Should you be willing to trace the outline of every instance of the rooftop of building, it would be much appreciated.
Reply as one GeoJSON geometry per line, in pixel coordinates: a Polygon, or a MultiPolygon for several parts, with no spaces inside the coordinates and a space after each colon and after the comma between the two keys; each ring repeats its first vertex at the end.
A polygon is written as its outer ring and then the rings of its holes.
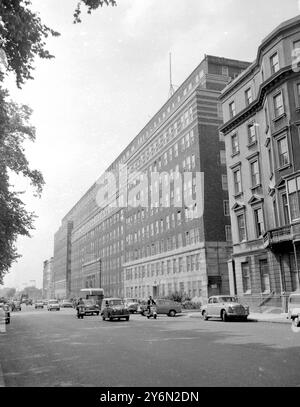
{"type": "MultiPolygon", "coordinates": [[[[208,64],[212,63],[220,65],[233,66],[237,67],[240,69],[245,69],[249,66],[249,62],[233,59],[211,55],[207,55],[205,54],[203,59],[181,84],[175,91],[159,109],[151,118],[137,135],[133,139],[127,146],[116,158],[113,162],[106,170],[106,172],[112,171],[112,166],[116,163],[121,159],[125,152],[131,149],[137,141],[141,135],[147,131],[151,126],[159,115],[161,115],[163,111],[165,111],[168,105],[173,101],[177,100],[178,95],[180,94],[190,81],[202,67],[205,63],[208,64]]],[[[97,181],[91,185],[85,193],[75,204],[68,212],[63,218],[63,221],[69,221],[74,210],[96,186],[98,181],[97,181]]],[[[170,115],[167,115],[158,128],[154,130],[150,135],[154,134],[157,130],[169,117],[172,113],[171,111],[170,115]]],[[[129,155],[128,159],[137,151],[136,149],[132,154],[129,155]]],[[[193,90],[197,87],[196,85],[193,90]]],[[[142,147],[143,143],[139,148],[142,147]]],[[[191,94],[189,93],[187,97],[191,94]]]]}
{"type": "Polygon", "coordinates": [[[261,42],[258,48],[256,59],[239,75],[234,79],[225,87],[221,93],[220,100],[224,99],[231,91],[258,67],[261,59],[262,51],[275,37],[279,35],[284,31],[295,26],[300,24],[300,15],[296,16],[296,17],[289,19],[285,21],[280,24],[267,35],[261,42]]]}

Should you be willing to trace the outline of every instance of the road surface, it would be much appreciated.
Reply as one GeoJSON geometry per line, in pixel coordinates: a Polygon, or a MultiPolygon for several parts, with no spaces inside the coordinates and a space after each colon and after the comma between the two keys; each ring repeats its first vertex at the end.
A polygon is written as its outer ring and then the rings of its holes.
{"type": "Polygon", "coordinates": [[[300,386],[300,334],[293,333],[289,325],[255,322],[224,322],[216,320],[203,321],[199,318],[189,318],[185,316],[170,317],[162,316],[155,320],[136,315],[132,316],[130,321],[102,321],[101,317],[91,316],[78,320],[73,309],[63,309],[59,311],[35,310],[29,306],[18,312],[12,313],[11,325],[7,325],[7,333],[0,333],[0,363],[2,367],[5,386],[59,386],[95,386],[99,387],[122,386],[130,387],[139,386],[169,386],[173,387],[206,386],[300,386]]]}

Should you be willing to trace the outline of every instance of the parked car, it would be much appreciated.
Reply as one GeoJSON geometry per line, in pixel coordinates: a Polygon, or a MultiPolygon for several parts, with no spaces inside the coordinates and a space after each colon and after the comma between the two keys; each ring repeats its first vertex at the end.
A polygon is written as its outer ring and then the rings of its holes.
{"type": "Polygon", "coordinates": [[[100,308],[98,304],[92,299],[84,299],[83,302],[84,302],[85,310],[85,315],[92,315],[94,314],[99,315],[100,311],[100,308]]]}
{"type": "Polygon", "coordinates": [[[295,326],[299,326],[300,322],[300,291],[298,291],[290,294],[288,300],[288,318],[291,319],[295,326]]]}
{"type": "MultiPolygon", "coordinates": [[[[157,310],[157,314],[166,314],[171,317],[175,317],[176,314],[182,312],[182,308],[180,303],[172,300],[166,299],[154,299],[156,306],[157,310]]],[[[146,315],[145,314],[147,310],[147,300],[143,300],[140,306],[140,311],[142,315],[146,315]]]]}
{"type": "Polygon", "coordinates": [[[10,308],[8,304],[4,303],[0,303],[0,323],[2,318],[4,319],[6,324],[9,324],[10,322],[10,308]]]}
{"type": "Polygon", "coordinates": [[[42,308],[43,310],[44,306],[44,302],[41,300],[37,300],[39,301],[36,301],[34,307],[36,308],[34,309],[42,308]]]}
{"type": "Polygon", "coordinates": [[[244,305],[240,304],[235,296],[225,295],[220,295],[218,296],[212,296],[208,299],[208,303],[202,306],[201,311],[204,320],[208,320],[208,318],[215,317],[221,318],[223,321],[227,321],[230,319],[238,318],[246,321],[249,314],[249,307],[244,305]]]}
{"type": "Polygon", "coordinates": [[[61,307],[62,308],[73,308],[73,303],[69,300],[62,300],[61,305],[60,303],[61,307]]]}
{"type": "Polygon", "coordinates": [[[130,313],[135,313],[139,311],[139,300],[135,298],[124,298],[124,303],[130,313]]]}
{"type": "Polygon", "coordinates": [[[60,311],[60,305],[58,301],[59,300],[53,299],[51,300],[49,300],[48,303],[47,307],[48,311],[50,311],[55,310],[60,311]]]}
{"type": "Polygon", "coordinates": [[[126,307],[122,299],[120,298],[105,298],[102,303],[101,314],[103,320],[109,319],[109,320],[125,318],[128,321],[130,317],[129,311],[126,307]]]}

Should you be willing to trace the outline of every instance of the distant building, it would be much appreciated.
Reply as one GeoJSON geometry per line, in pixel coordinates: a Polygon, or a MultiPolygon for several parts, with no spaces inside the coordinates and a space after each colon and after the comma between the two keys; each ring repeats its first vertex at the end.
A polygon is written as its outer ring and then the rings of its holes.
{"type": "Polygon", "coordinates": [[[43,297],[44,299],[48,299],[53,298],[54,294],[53,285],[53,258],[52,256],[49,260],[45,260],[43,263],[43,297]]]}
{"type": "Polygon", "coordinates": [[[300,70],[296,55],[300,56],[300,16],[281,24],[264,39],[258,49],[256,59],[250,67],[224,89],[221,96],[225,124],[220,129],[225,138],[230,210],[233,240],[233,254],[229,269],[232,293],[236,293],[255,310],[264,307],[285,307],[286,298],[289,293],[299,288],[300,246],[300,70]]]}
{"type": "MultiPolygon", "coordinates": [[[[112,208],[97,205],[98,182],[96,182],[67,214],[54,238],[54,275],[56,296],[63,295],[78,296],[81,287],[103,287],[106,295],[143,297],[147,295],[164,296],[176,291],[192,296],[200,296],[205,299],[209,295],[229,292],[227,262],[231,254],[231,234],[228,198],[224,139],[219,137],[218,129],[222,122],[222,112],[218,97],[228,82],[249,66],[250,63],[211,56],[206,57],[146,125],[107,170],[118,175],[119,165],[127,164],[129,195],[138,185],[137,170],[148,175],[155,173],[179,174],[183,181],[186,173],[194,174],[190,180],[183,183],[183,190],[178,189],[173,178],[170,184],[170,191],[165,196],[170,204],[164,207],[162,193],[158,195],[159,207],[136,205],[112,208]],[[178,207],[173,203],[184,194],[195,195],[196,173],[204,173],[203,196],[204,214],[197,218],[197,207],[189,208],[184,205],[178,207]]],[[[162,191],[162,179],[150,186],[150,191],[162,191]]],[[[100,177],[101,184],[106,182],[106,174],[100,177]]],[[[120,197],[121,191],[117,190],[116,197],[120,197]]]]}
{"type": "Polygon", "coordinates": [[[54,239],[54,245],[53,268],[53,293],[55,298],[59,299],[68,298],[70,295],[71,287],[70,289],[71,275],[70,277],[71,269],[71,234],[73,226],[73,222],[63,219],[62,224],[58,231],[56,233],[54,239]]]}

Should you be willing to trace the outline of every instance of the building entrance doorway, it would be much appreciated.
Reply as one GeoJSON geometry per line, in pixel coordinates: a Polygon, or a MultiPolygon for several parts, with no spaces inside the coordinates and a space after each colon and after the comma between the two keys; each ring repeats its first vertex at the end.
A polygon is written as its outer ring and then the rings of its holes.
{"type": "Polygon", "coordinates": [[[157,298],[159,294],[159,287],[157,286],[153,286],[153,296],[152,294],[153,298],[157,298]]]}

